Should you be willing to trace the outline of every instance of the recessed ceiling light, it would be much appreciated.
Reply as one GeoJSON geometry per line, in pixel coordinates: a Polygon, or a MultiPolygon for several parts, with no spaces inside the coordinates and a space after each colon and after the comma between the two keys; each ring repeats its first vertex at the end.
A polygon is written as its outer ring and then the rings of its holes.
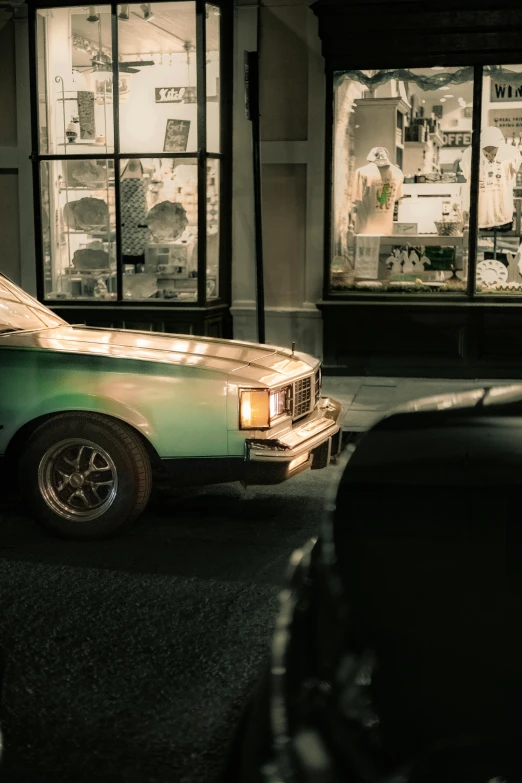
{"type": "Polygon", "coordinates": [[[444,90],[448,90],[450,89],[449,86],[445,85],[443,86],[442,86],[438,89],[444,90]]]}
{"type": "Polygon", "coordinates": [[[448,98],[452,98],[455,97],[451,94],[447,93],[445,97],[448,98]]]}
{"type": "Polygon", "coordinates": [[[430,69],[435,70],[444,70],[444,67],[440,66],[434,66],[430,69]]]}
{"type": "Polygon", "coordinates": [[[441,102],[443,103],[446,102],[446,98],[441,98],[440,101],[441,102]]]}

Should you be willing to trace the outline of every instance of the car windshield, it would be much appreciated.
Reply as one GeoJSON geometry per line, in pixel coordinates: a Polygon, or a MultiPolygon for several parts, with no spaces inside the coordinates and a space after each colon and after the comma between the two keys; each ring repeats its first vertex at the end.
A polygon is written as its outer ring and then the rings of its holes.
{"type": "Polygon", "coordinates": [[[0,278],[0,334],[17,331],[36,330],[58,326],[65,322],[34,299],[21,290],[5,278],[0,278]]]}

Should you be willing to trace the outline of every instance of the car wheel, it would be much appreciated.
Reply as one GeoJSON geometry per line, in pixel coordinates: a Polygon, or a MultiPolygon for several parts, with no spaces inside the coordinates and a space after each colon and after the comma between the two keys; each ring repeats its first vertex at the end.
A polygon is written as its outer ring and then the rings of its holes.
{"type": "Polygon", "coordinates": [[[145,447],[138,435],[124,424],[94,413],[72,412],[58,415],[43,424],[32,434],[19,465],[19,483],[21,492],[37,520],[56,535],[72,539],[93,539],[106,537],[115,533],[132,521],[144,510],[150,496],[152,477],[150,461],[145,447]]]}

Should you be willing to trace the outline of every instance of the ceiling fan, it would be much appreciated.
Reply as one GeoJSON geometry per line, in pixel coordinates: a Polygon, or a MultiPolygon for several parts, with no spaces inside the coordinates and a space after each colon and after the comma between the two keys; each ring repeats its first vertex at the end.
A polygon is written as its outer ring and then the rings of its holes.
{"type": "MultiPolygon", "coordinates": [[[[103,51],[101,29],[101,20],[98,20],[98,31],[99,35],[98,52],[92,57],[90,66],[85,66],[75,69],[86,73],[103,74],[112,74],[113,68],[113,64],[110,56],[103,51]]],[[[155,65],[154,60],[138,60],[140,61],[118,62],[118,71],[121,73],[138,73],[141,67],[155,65]]]]}

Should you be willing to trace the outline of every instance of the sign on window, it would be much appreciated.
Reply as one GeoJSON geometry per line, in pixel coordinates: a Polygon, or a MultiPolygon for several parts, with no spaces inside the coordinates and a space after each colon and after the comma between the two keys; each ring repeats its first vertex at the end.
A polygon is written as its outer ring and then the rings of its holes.
{"type": "Polygon", "coordinates": [[[491,83],[491,87],[490,98],[491,102],[507,102],[522,101],[522,81],[509,84],[501,82],[495,81],[492,78],[491,83]]]}

